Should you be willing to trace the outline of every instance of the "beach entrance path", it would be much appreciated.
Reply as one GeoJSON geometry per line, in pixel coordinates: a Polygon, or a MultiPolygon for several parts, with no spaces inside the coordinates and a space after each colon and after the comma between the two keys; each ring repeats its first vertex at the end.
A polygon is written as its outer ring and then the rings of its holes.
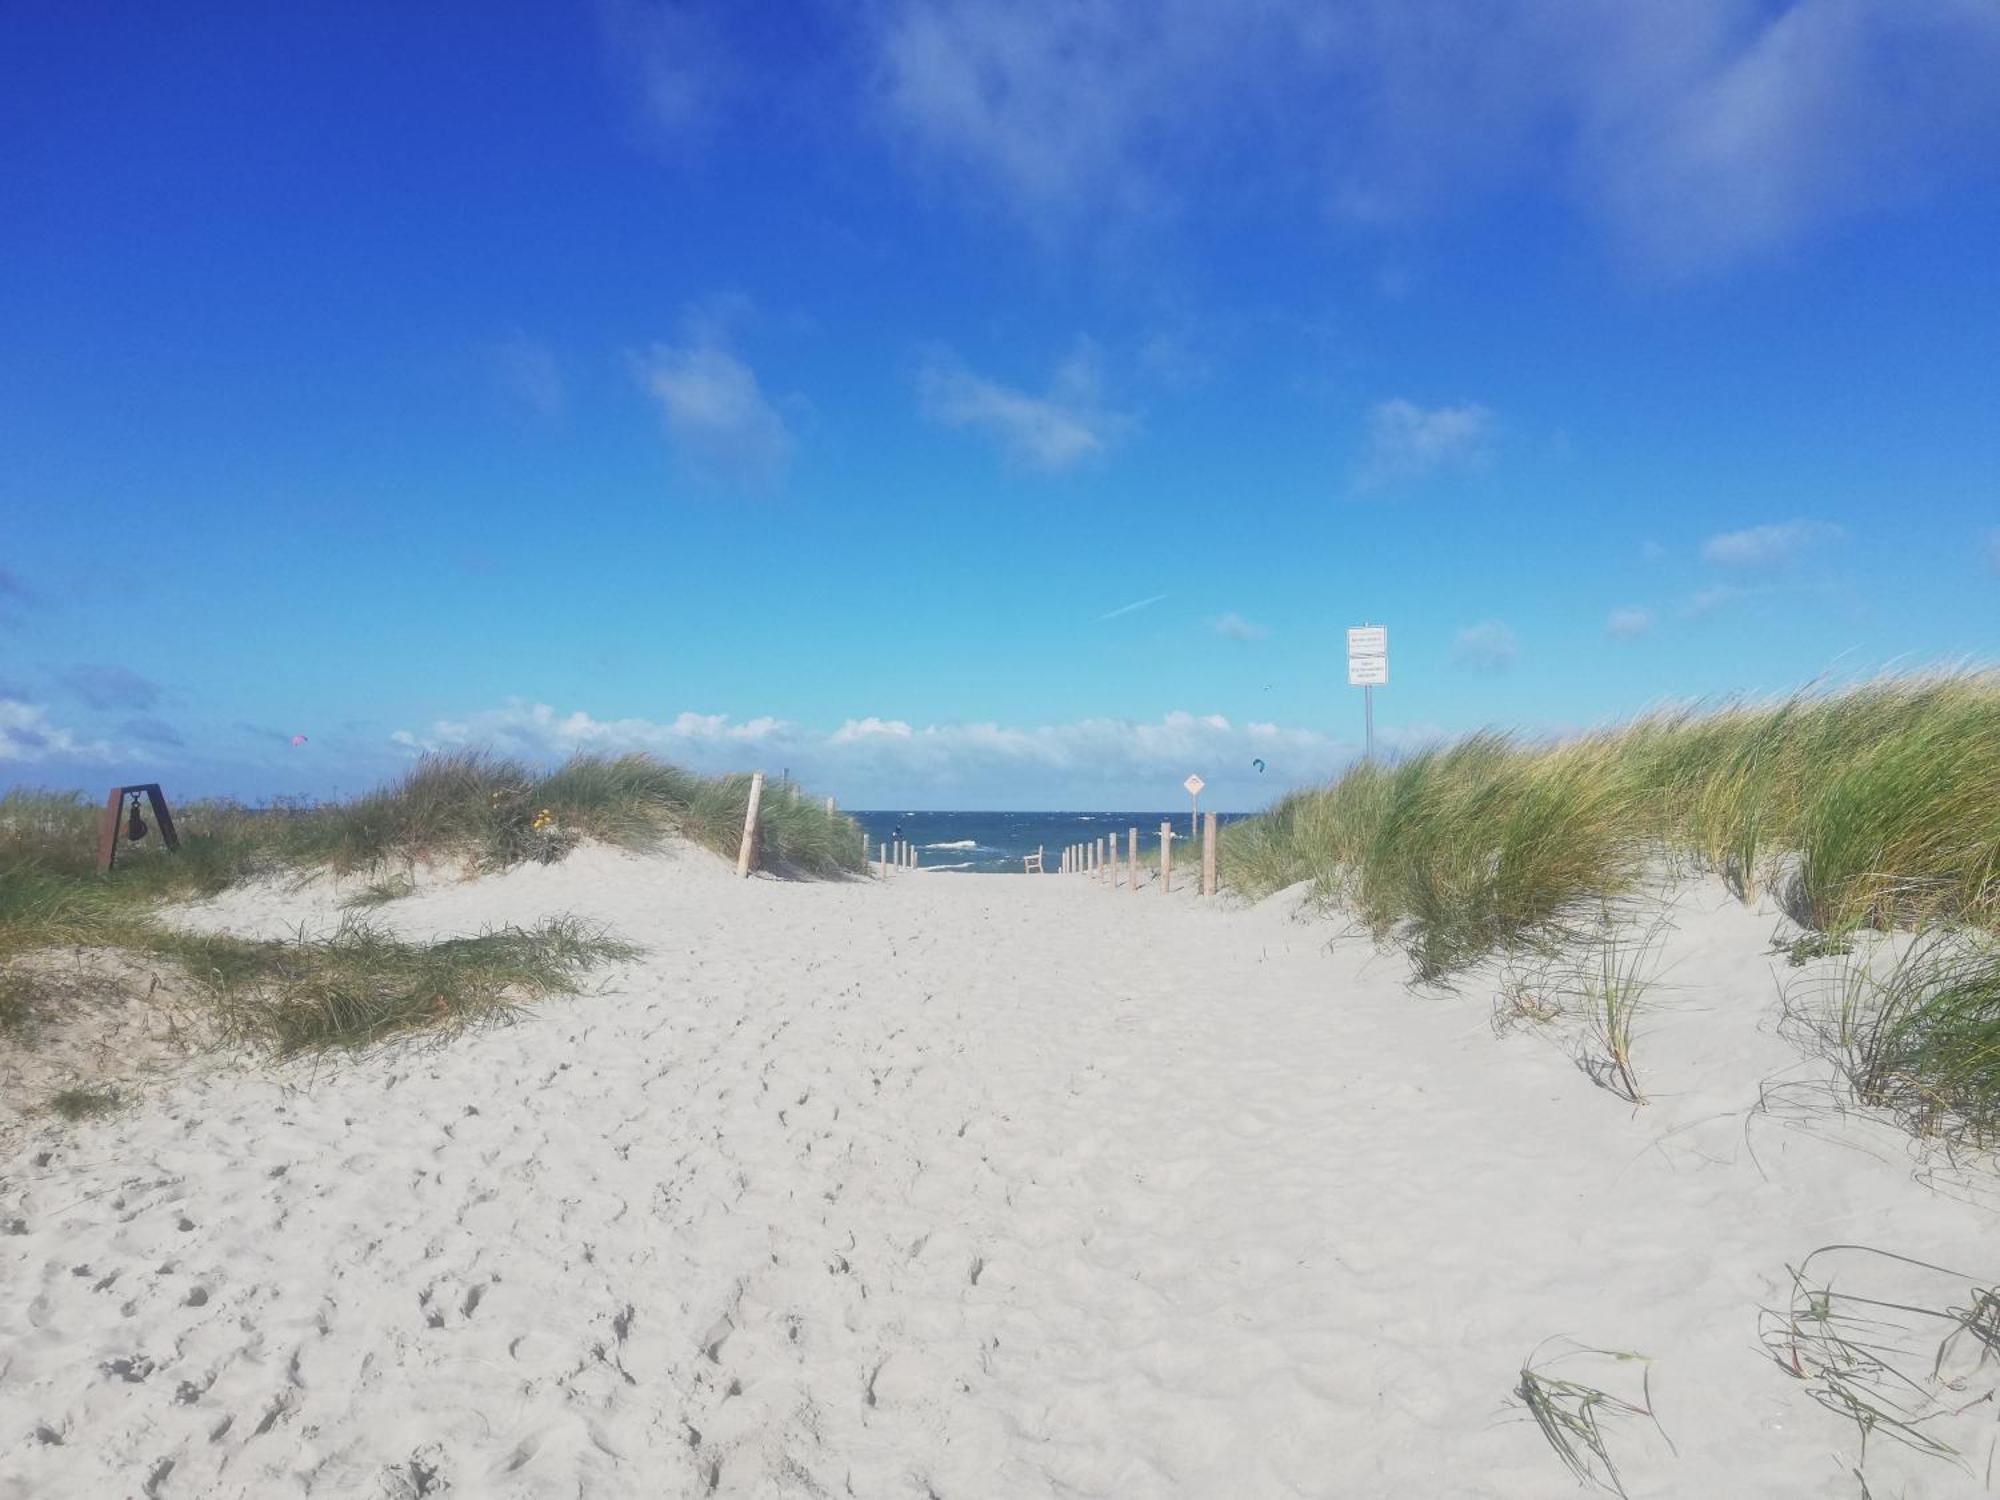
{"type": "MultiPolygon", "coordinates": [[[[1630,1494],[1852,1495],[1853,1427],[1820,1408],[1759,1349],[1757,1309],[1786,1295],[1785,1265],[1823,1242],[1850,1239],[1977,1263],[1989,1213],[1912,1183],[1907,1161],[1814,1131],[1745,1124],[1759,1079],[1794,1056],[1758,1026],[1772,996],[1763,917],[1722,907],[1687,914],[1679,984],[1692,1001],[1656,1039],[1664,1096],[1637,1112],[1597,1088],[1544,1039],[1493,1038],[1485,996],[1413,998],[1401,961],[1280,899],[1249,909],[1051,878],[911,875],[882,884],[737,883],[711,862],[584,851],[565,864],[430,891],[384,910],[407,933],[451,933],[572,910],[648,947],[591,994],[451,1045],[271,1074],[216,1066],[130,1111],[0,1165],[0,1495],[375,1496],[1557,1496],[1574,1486],[1511,1394],[1530,1351],[1554,1336],[1650,1355],[1653,1405],[1679,1455],[1644,1421],[1606,1422],[1630,1494]]],[[[321,897],[229,897],[194,920],[274,930],[331,917],[321,897]]],[[[1937,1460],[1895,1456],[1922,1494],[1957,1493],[1937,1460]]]]}

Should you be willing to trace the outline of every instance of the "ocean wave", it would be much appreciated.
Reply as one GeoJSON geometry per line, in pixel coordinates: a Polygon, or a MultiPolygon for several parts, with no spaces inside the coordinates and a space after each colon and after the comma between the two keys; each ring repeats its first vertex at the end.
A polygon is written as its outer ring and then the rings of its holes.
{"type": "Polygon", "coordinates": [[[933,843],[921,846],[926,849],[937,850],[972,850],[980,847],[976,840],[963,840],[959,841],[933,843]]]}

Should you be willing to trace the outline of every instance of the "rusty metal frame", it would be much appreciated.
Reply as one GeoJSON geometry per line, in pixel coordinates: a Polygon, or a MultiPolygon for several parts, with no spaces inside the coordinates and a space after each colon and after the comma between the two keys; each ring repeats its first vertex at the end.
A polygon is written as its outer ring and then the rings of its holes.
{"type": "Polygon", "coordinates": [[[114,866],[121,825],[120,815],[126,796],[142,792],[147,798],[163,843],[170,850],[178,850],[178,837],[169,807],[158,783],[144,783],[117,787],[109,790],[100,826],[98,852],[98,869],[100,874],[109,872],[114,866]]]}

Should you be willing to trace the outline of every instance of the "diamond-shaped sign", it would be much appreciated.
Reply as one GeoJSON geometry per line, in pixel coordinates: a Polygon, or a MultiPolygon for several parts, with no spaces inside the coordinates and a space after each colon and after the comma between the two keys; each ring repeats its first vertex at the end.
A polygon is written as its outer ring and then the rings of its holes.
{"type": "Polygon", "coordinates": [[[1184,787],[1191,797],[1199,795],[1200,791],[1204,789],[1205,784],[1198,775],[1190,775],[1184,783],[1184,787]]]}

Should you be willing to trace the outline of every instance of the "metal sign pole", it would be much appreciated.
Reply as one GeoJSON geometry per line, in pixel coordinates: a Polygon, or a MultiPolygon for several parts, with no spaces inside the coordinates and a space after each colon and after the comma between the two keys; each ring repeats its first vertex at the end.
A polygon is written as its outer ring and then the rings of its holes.
{"type": "Polygon", "coordinates": [[[1372,686],[1364,686],[1365,746],[1365,758],[1372,763],[1373,753],[1372,686]]]}

